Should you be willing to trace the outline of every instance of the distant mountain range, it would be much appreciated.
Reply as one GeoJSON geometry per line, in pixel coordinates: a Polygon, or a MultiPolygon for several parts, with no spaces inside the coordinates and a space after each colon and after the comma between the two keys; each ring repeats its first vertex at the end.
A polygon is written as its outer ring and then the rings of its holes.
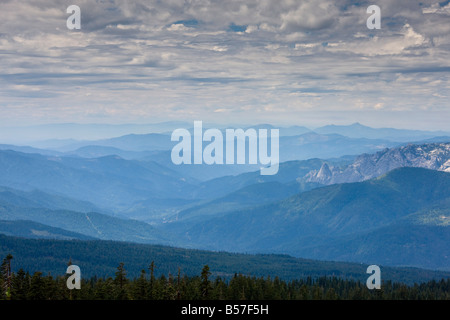
{"type": "MultiPolygon", "coordinates": [[[[177,128],[186,128],[192,130],[193,123],[185,122],[167,122],[159,124],[137,125],[89,125],[67,124],[29,127],[13,128],[4,128],[5,132],[0,129],[0,141],[14,141],[13,137],[19,137],[28,135],[34,139],[25,145],[0,144],[0,150],[9,150],[27,153],[34,153],[50,156],[96,158],[114,155],[129,160],[153,161],[182,175],[204,181],[228,175],[236,175],[246,172],[257,171],[260,167],[253,165],[195,165],[175,165],[171,162],[170,151],[176,143],[170,140],[171,131],[177,128]],[[46,135],[62,137],[59,139],[35,141],[38,138],[46,135]],[[96,137],[98,136],[106,137],[101,139],[78,139],[84,137],[96,137]],[[77,136],[78,140],[72,138],[77,136]]],[[[295,160],[305,160],[313,158],[329,159],[350,155],[355,156],[364,153],[373,153],[388,148],[396,147],[409,142],[417,143],[446,142],[450,141],[450,132],[409,130],[385,128],[372,128],[356,123],[351,125],[343,126],[332,125],[311,129],[301,126],[279,127],[267,124],[245,127],[242,129],[280,129],[280,162],[295,160]]],[[[223,126],[216,126],[224,131],[223,126]]],[[[211,123],[208,127],[215,127],[211,123]]]]}
{"type": "Polygon", "coordinates": [[[354,123],[350,125],[328,125],[314,129],[313,131],[322,134],[339,134],[351,138],[381,139],[399,142],[405,142],[420,141],[436,137],[442,137],[446,136],[447,140],[450,135],[450,132],[442,131],[433,131],[413,130],[389,128],[372,128],[358,123],[354,123]]]}
{"type": "MultiPolygon", "coordinates": [[[[170,134],[175,128],[191,128],[194,122],[180,121],[169,121],[160,123],[138,124],[88,124],[66,123],[16,127],[12,126],[2,126],[0,129],[0,143],[21,144],[28,144],[39,148],[48,149],[83,140],[105,140],[114,137],[126,136],[131,134],[140,135],[151,133],[160,134],[170,134]],[[54,139],[58,136],[58,140],[54,139]]],[[[298,136],[312,131],[321,134],[337,134],[353,138],[381,139],[399,142],[404,142],[419,141],[435,137],[444,136],[450,136],[450,131],[436,131],[414,130],[387,128],[374,128],[363,125],[359,123],[355,123],[348,125],[327,125],[316,128],[310,128],[298,125],[286,126],[279,126],[267,124],[255,124],[240,126],[242,128],[268,128],[280,128],[280,136],[298,136]]],[[[213,123],[205,123],[205,126],[222,129],[235,127],[236,126],[221,125],[213,123]]]]}
{"type": "MultiPolygon", "coordinates": [[[[71,141],[52,150],[12,145],[0,145],[0,233],[30,238],[90,240],[95,239],[135,242],[237,252],[282,253],[319,260],[336,260],[450,270],[448,258],[450,190],[450,139],[427,132],[369,128],[356,124],[349,126],[332,126],[313,131],[297,126],[284,129],[280,144],[284,159],[276,176],[261,176],[257,167],[191,165],[177,166],[170,161],[170,133],[134,134],[93,141],[71,141]],[[409,133],[412,138],[425,139],[427,143],[409,143],[401,142],[409,133]]],[[[269,124],[260,128],[271,128],[269,124]]]]}
{"type": "MultiPolygon", "coordinates": [[[[384,148],[398,146],[400,142],[384,139],[355,138],[351,138],[338,134],[321,134],[310,131],[297,135],[280,136],[280,162],[291,160],[305,160],[311,158],[327,158],[338,157],[346,155],[356,155],[365,152],[372,152],[380,150],[384,148]]],[[[103,140],[71,142],[51,149],[54,152],[64,153],[68,156],[97,157],[109,155],[119,155],[127,159],[141,159],[156,155],[155,150],[167,155],[162,164],[167,164],[171,161],[169,152],[178,142],[171,141],[171,134],[153,134],[132,134],[103,140]]],[[[25,147],[22,147],[22,151],[26,152],[25,147]]]]}

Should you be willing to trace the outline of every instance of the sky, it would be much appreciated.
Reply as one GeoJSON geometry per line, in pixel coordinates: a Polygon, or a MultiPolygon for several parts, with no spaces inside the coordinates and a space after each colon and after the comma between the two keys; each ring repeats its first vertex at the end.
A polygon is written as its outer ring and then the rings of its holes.
{"type": "Polygon", "coordinates": [[[216,0],[154,1],[77,0],[63,1],[39,0],[1,0],[0,8],[0,126],[32,125],[48,123],[149,123],[180,120],[252,125],[262,123],[315,127],[328,124],[349,124],[357,122],[370,126],[449,131],[450,109],[450,1],[381,0],[377,1],[280,0],[220,1],[216,0]],[[66,10],[70,5],[78,5],[81,11],[81,30],[69,30],[65,24],[70,15],[66,10]],[[381,29],[368,29],[366,21],[372,15],[366,11],[371,4],[381,8],[381,29]]]}

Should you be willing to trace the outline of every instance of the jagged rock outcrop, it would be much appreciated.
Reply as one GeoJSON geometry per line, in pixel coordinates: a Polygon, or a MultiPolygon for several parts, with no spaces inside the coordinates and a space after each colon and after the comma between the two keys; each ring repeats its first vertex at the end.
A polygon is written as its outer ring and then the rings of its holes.
{"type": "Polygon", "coordinates": [[[315,182],[329,185],[330,184],[352,182],[358,182],[377,177],[399,167],[419,167],[441,171],[450,172],[450,143],[432,143],[428,144],[416,145],[411,144],[397,148],[385,149],[374,154],[363,154],[357,157],[353,163],[343,168],[333,167],[325,164],[318,170],[314,170],[308,173],[305,177],[306,182],[315,182]]]}

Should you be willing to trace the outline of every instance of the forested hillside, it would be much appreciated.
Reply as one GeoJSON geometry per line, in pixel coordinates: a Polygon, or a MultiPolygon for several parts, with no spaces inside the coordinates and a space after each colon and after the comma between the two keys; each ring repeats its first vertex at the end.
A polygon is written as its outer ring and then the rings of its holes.
{"type": "MultiPolygon", "coordinates": [[[[157,276],[172,274],[177,274],[179,269],[183,275],[195,276],[204,265],[208,264],[213,277],[220,276],[229,280],[235,273],[259,277],[277,277],[287,281],[309,277],[316,278],[324,276],[363,281],[367,279],[367,264],[329,261],[321,261],[298,258],[286,255],[266,254],[241,254],[225,252],[214,252],[201,250],[177,248],[164,246],[99,240],[69,240],[27,239],[5,236],[0,234],[0,257],[5,257],[10,253],[14,258],[11,263],[13,272],[21,268],[32,274],[37,271],[54,276],[64,275],[69,261],[81,268],[83,278],[98,277],[113,277],[117,267],[120,263],[125,263],[129,278],[138,277],[142,269],[146,269],[153,260],[156,266],[154,271],[157,276]]],[[[450,272],[436,271],[414,268],[404,268],[382,266],[382,279],[410,284],[450,278],[450,272]]]]}

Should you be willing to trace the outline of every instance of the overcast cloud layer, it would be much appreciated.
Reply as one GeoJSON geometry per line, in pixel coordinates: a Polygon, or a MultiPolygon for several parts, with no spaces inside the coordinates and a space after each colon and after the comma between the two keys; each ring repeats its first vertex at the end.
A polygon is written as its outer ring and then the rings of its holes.
{"type": "Polygon", "coordinates": [[[329,123],[346,124],[358,121],[370,126],[449,130],[450,98],[450,2],[399,0],[362,1],[288,0],[217,1],[212,0],[118,1],[59,1],[41,0],[27,1],[1,0],[0,5],[0,125],[64,122],[105,123],[150,122],[170,120],[200,120],[218,123],[262,123],[306,125],[312,127],[329,123]],[[81,31],[66,29],[67,7],[76,3],[81,9],[81,31]],[[366,27],[367,7],[376,3],[381,9],[381,30],[370,30],[366,27]]]}

